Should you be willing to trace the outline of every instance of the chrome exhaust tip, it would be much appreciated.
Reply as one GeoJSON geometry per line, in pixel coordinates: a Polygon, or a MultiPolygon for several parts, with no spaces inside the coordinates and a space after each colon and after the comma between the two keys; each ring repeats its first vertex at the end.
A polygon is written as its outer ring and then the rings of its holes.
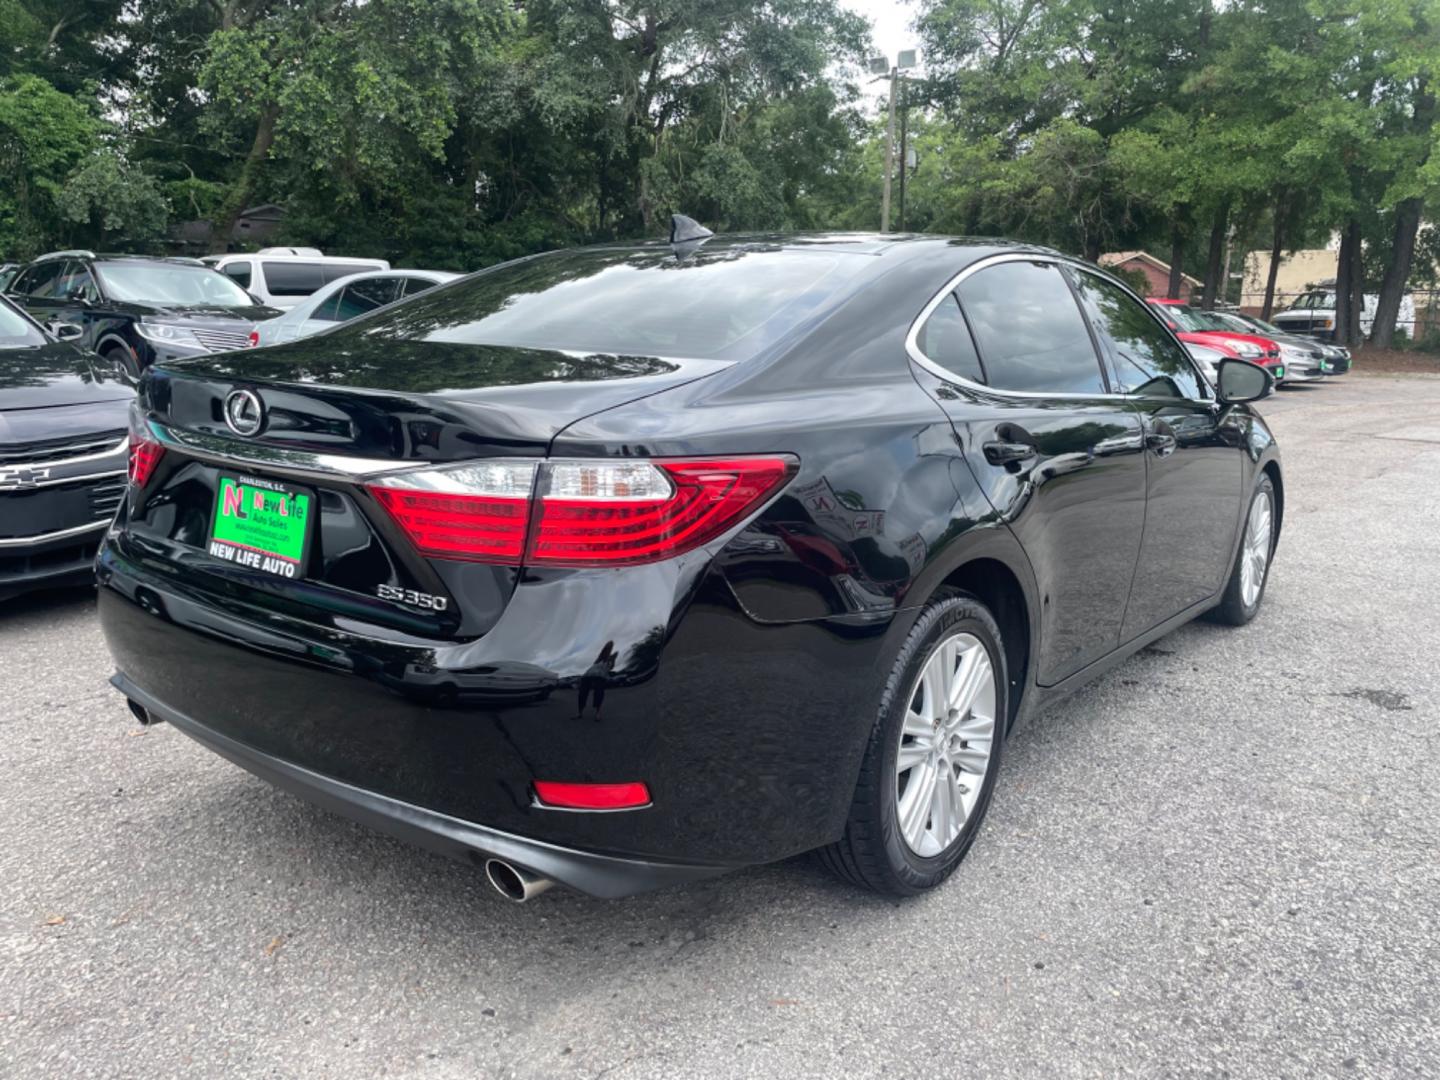
{"type": "Polygon", "coordinates": [[[549,889],[555,883],[551,880],[514,866],[502,860],[492,858],[485,861],[485,871],[490,884],[500,893],[508,899],[517,903],[525,903],[549,889]]]}
{"type": "Polygon", "coordinates": [[[159,718],[151,715],[147,709],[132,699],[127,699],[127,704],[130,711],[141,725],[146,726],[151,726],[157,723],[161,722],[159,718]]]}

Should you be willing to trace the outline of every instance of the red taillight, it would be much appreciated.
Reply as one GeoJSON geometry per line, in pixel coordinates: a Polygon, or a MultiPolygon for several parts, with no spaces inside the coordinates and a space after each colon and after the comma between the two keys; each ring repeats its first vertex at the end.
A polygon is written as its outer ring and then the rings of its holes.
{"type": "Polygon", "coordinates": [[[370,489],[423,555],[444,558],[518,565],[523,551],[529,512],[529,500],[524,498],[496,498],[377,486],[370,489]]]}
{"type": "Polygon", "coordinates": [[[534,787],[537,798],[542,805],[559,808],[589,810],[611,810],[643,807],[649,805],[651,800],[647,785],[642,782],[608,783],[577,783],[546,781],[534,781],[534,787]]]}
{"type": "MultiPolygon", "coordinates": [[[[577,566],[622,565],[659,561],[698,547],[726,530],[779,485],[789,473],[791,463],[781,458],[741,458],[699,461],[657,461],[653,463],[673,485],[668,497],[632,499],[621,496],[582,498],[544,496],[526,558],[526,562],[577,566]]],[[[551,491],[559,470],[594,468],[578,462],[551,466],[551,491]]]]}
{"type": "Polygon", "coordinates": [[[396,475],[371,484],[370,490],[422,553],[433,557],[497,563],[578,566],[618,566],[659,561],[693,549],[719,536],[778,488],[795,469],[792,459],[771,456],[673,461],[490,461],[396,475]],[[537,508],[531,490],[539,490],[537,508]]]}
{"type": "Polygon", "coordinates": [[[164,447],[154,438],[136,404],[132,404],[129,420],[128,476],[130,483],[140,489],[147,483],[164,454],[164,447]]]}
{"type": "Polygon", "coordinates": [[[252,330],[248,336],[248,347],[257,347],[260,343],[260,336],[257,330],[252,330]]]}

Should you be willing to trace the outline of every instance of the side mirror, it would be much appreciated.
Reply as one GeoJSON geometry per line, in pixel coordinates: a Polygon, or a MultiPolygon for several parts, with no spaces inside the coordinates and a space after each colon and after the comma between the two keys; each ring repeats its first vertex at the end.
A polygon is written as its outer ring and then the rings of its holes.
{"type": "Polygon", "coordinates": [[[1272,394],[1275,384],[1274,376],[1263,367],[1244,360],[1226,358],[1219,361],[1216,380],[1217,397],[1224,405],[1258,400],[1272,394]]]}
{"type": "Polygon", "coordinates": [[[47,328],[58,341],[65,342],[73,342],[83,337],[84,331],[82,327],[68,322],[56,321],[48,324],[47,328]]]}

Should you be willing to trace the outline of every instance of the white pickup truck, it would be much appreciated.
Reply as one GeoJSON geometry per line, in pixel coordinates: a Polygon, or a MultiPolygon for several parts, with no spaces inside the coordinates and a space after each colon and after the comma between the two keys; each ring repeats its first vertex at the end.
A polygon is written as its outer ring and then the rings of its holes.
{"type": "MultiPolygon", "coordinates": [[[[1323,283],[1300,295],[1289,307],[1272,315],[1269,321],[1286,332],[1306,335],[1323,340],[1334,340],[1336,293],[1332,283],[1323,283]]],[[[1408,294],[1402,298],[1396,328],[1413,335],[1415,323],[1414,297],[1408,294]]],[[[1365,294],[1361,317],[1361,333],[1368,336],[1372,328],[1378,297],[1374,294],[1365,294]]]]}

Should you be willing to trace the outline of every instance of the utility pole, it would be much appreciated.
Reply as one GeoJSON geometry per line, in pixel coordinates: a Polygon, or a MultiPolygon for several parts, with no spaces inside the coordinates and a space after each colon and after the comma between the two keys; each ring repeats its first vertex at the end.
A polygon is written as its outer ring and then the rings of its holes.
{"type": "Polygon", "coordinates": [[[893,158],[896,112],[896,92],[900,77],[898,68],[892,67],[890,71],[890,88],[888,108],[888,119],[882,201],[881,224],[881,232],[890,232],[891,185],[893,170],[893,158]]]}
{"type": "Polygon", "coordinates": [[[900,146],[899,150],[900,172],[899,199],[899,231],[904,232],[906,228],[906,195],[908,168],[907,133],[908,101],[908,84],[902,76],[900,80],[900,91],[902,98],[900,109],[900,146]]]}
{"type": "MultiPolygon", "coordinates": [[[[914,50],[902,50],[898,55],[896,64],[891,65],[887,56],[870,57],[867,62],[868,71],[877,77],[872,82],[889,75],[890,85],[881,214],[881,232],[890,232],[891,188],[895,157],[894,153],[897,93],[903,83],[904,77],[900,72],[916,66],[918,53],[914,50]]],[[[903,205],[904,180],[902,176],[901,187],[903,205]]]]}

